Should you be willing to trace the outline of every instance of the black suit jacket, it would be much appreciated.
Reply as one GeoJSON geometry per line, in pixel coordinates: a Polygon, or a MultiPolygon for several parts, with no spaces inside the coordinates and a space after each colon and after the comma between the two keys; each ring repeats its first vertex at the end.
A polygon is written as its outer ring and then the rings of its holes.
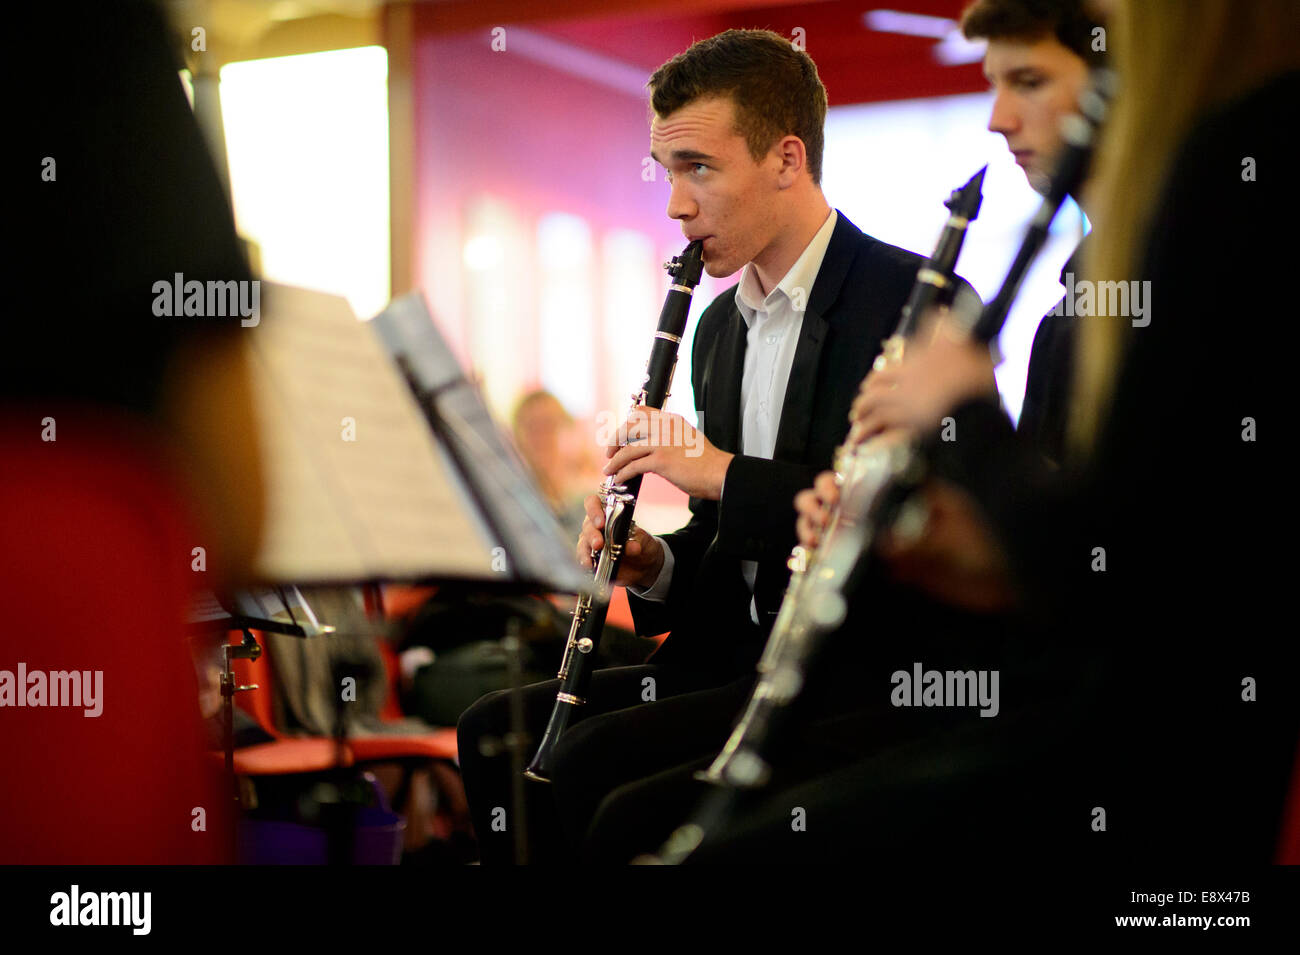
{"type": "Polygon", "coordinates": [[[796,541],[793,497],[832,463],[833,451],[847,434],[849,408],[884,339],[893,332],[923,258],[863,234],[841,212],[807,303],[788,383],[772,460],[741,455],[741,389],[747,328],[735,302],[735,285],[716,298],[701,316],[692,351],[692,382],[700,427],[713,445],[736,455],[727,471],[721,501],[690,499],[691,519],[683,528],[663,536],[674,554],[675,566],[667,601],[660,603],[629,596],[639,634],[671,633],[652,659],[656,662],[710,670],[725,678],[750,670],[780,605],[789,574],[785,563],[796,541]],[[749,611],[750,593],[740,570],[743,559],[759,562],[754,594],[762,626],[753,626],[749,611]]]}
{"type": "MultiPolygon", "coordinates": [[[[1054,464],[1060,465],[1064,458],[1073,375],[1077,318],[1052,311],[1042,317],[1034,338],[1027,370],[1025,395],[1017,429],[1054,464]]],[[[1069,288],[1066,278],[1067,273],[1079,274],[1080,246],[1061,270],[1061,283],[1069,288]]]]}

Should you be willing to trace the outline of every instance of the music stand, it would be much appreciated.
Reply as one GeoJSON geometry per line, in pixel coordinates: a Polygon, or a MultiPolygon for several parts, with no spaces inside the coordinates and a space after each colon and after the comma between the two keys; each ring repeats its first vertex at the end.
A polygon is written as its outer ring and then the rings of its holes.
{"type": "MultiPolygon", "coordinates": [[[[571,542],[439,332],[419,293],[399,298],[370,322],[359,322],[344,298],[264,281],[262,322],[250,338],[268,497],[263,545],[252,570],[256,580],[299,584],[348,585],[397,581],[422,584],[466,580],[498,593],[575,593],[590,587],[590,579],[573,560],[571,542]]],[[[258,652],[243,644],[229,649],[232,657],[258,652]]],[[[230,619],[264,616],[231,609],[230,619]]],[[[521,726],[509,742],[523,747],[521,726]]],[[[231,677],[228,694],[238,692],[231,677]]]]}
{"type": "Polygon", "coordinates": [[[251,633],[253,629],[304,638],[332,633],[335,627],[319,623],[296,586],[240,591],[232,595],[219,596],[211,591],[200,592],[190,610],[188,621],[191,630],[205,635],[215,632],[241,631],[244,639],[237,646],[222,640],[222,668],[220,672],[220,693],[222,700],[222,727],[224,764],[237,808],[242,804],[233,762],[234,736],[233,698],[235,693],[259,689],[258,684],[238,685],[233,670],[233,659],[240,658],[256,661],[263,651],[251,633]],[[273,608],[278,601],[281,610],[273,608]]]}
{"type": "MultiPolygon", "coordinates": [[[[371,324],[416,396],[431,426],[464,482],[464,487],[491,533],[507,547],[516,570],[507,581],[487,579],[484,584],[531,593],[585,591],[593,582],[570,558],[570,544],[527,469],[497,429],[477,387],[465,375],[434,322],[422,295],[416,292],[393,301],[371,324]]],[[[524,723],[519,641],[515,627],[502,640],[508,663],[511,695],[510,728],[503,742],[512,762],[511,800],[516,864],[526,863],[526,818],[523,773],[527,740],[524,723]]]]}

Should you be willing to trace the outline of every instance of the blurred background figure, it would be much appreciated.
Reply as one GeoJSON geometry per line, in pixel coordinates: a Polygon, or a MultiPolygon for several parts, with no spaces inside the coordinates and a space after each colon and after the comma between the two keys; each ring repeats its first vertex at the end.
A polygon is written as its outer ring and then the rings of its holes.
{"type": "MultiPolygon", "coordinates": [[[[558,668],[574,602],[572,595],[552,595],[548,601],[526,596],[485,594],[472,585],[444,584],[425,600],[403,629],[401,638],[405,701],[409,711],[436,725],[453,725],[463,710],[485,693],[507,686],[507,663],[500,641],[514,621],[525,644],[522,662],[524,675],[530,682],[550,678],[558,668]]],[[[564,528],[577,538],[585,515],[583,498],[599,485],[602,478],[594,435],[570,414],[555,395],[544,389],[533,389],[518,399],[511,417],[512,438],[520,454],[564,528]]],[[[612,603],[606,637],[599,649],[603,659],[615,664],[640,664],[658,643],[635,635],[626,597],[620,590],[612,603]]]]}
{"type": "Polygon", "coordinates": [[[582,429],[556,397],[546,390],[538,389],[527,393],[516,403],[511,423],[515,444],[534,475],[540,488],[564,527],[576,538],[581,529],[584,517],[583,498],[599,484],[602,478],[593,440],[584,440],[582,429]]]}

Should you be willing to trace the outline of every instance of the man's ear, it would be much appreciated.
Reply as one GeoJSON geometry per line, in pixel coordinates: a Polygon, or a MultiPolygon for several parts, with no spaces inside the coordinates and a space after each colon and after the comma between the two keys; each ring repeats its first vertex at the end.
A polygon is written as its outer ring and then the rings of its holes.
{"type": "Polygon", "coordinates": [[[781,163],[779,170],[779,187],[783,189],[791,187],[806,170],[807,166],[807,157],[805,144],[800,138],[791,134],[784,137],[775,144],[773,148],[781,163]]]}

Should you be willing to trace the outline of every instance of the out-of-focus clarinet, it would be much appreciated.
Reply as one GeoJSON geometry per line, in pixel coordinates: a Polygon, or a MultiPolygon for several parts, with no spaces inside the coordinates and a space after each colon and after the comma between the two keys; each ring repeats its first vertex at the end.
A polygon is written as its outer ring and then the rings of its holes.
{"type": "MultiPolygon", "coordinates": [[[[618,485],[610,475],[599,488],[604,507],[603,549],[591,555],[594,562],[594,579],[591,592],[580,596],[576,606],[558,677],[563,681],[537,752],[523,774],[530,779],[549,783],[554,746],[583,705],[608,610],[609,589],[616,576],[623,550],[630,536],[641,476],[632,477],[625,485],[618,485]]],[[[702,279],[702,241],[694,241],[664,266],[673,280],[660,315],[641,390],[633,395],[633,407],[661,408],[669,394],[678,352],[695,288],[702,279]]]]}
{"type": "MultiPolygon", "coordinates": [[[[1087,176],[1099,131],[1105,119],[1116,84],[1115,75],[1109,69],[1095,68],[1078,102],[1077,111],[1063,119],[1061,131],[1065,144],[1046,193],[1029,226],[998,293],[985,306],[968,331],[969,341],[988,346],[1002,331],[1013,303],[1030,268],[1047,241],[1051,225],[1067,197],[1077,193],[1087,176]]],[[[923,523],[925,509],[917,493],[930,476],[930,467],[922,448],[915,444],[902,445],[888,477],[880,486],[870,509],[863,541],[864,549],[869,547],[879,533],[888,528],[901,529],[907,537],[906,525],[923,523]]],[[[853,573],[861,573],[860,565],[853,573]]]]}
{"type": "MultiPolygon", "coordinates": [[[[866,515],[866,507],[888,469],[891,449],[878,442],[859,443],[853,432],[835,452],[833,465],[841,497],[830,515],[821,546],[814,553],[796,545],[788,562],[792,574],[779,613],[758,664],[759,677],[745,711],[720,753],[699,777],[709,782],[743,789],[764,785],[769,769],[759,750],[769,734],[773,718],[797,696],[804,682],[807,657],[816,638],[840,609],[836,601],[845,580],[838,561],[828,560],[856,543],[855,529],[866,515]]],[[[955,267],[969,223],[978,216],[986,166],[944,202],[950,213],[933,253],[920,270],[894,333],[886,339],[873,367],[884,368],[901,360],[906,341],[922,315],[931,308],[951,304],[956,288],[955,267]]]]}
{"type": "MultiPolygon", "coordinates": [[[[848,611],[844,593],[852,591],[865,571],[868,553],[877,535],[888,527],[900,528],[910,519],[925,519],[916,494],[930,474],[924,457],[914,444],[868,442],[861,447],[877,447],[880,453],[863,453],[858,499],[848,502],[848,480],[842,486],[837,535],[832,539],[829,525],[817,553],[817,572],[804,571],[797,591],[807,632],[802,635],[801,668],[768,679],[766,694],[779,704],[762,706],[752,718],[748,708],[737,733],[748,717],[752,721],[748,734],[738,739],[735,732],[706,776],[721,786],[704,800],[690,821],[676,829],[656,855],[635,860],[647,864],[679,864],[687,860],[707,836],[720,830],[733,810],[739,792],[765,783],[769,768],[761,752],[770,735],[772,718],[797,696],[820,637],[841,626],[848,611]],[[849,523],[844,516],[851,511],[862,518],[849,523]]],[[[1066,143],[1048,192],[1031,222],[1002,286],[967,332],[972,341],[987,345],[1000,333],[1028,269],[1046,242],[1050,226],[1066,197],[1081,187],[1113,87],[1113,75],[1097,69],[1080,100],[1078,113],[1067,118],[1062,129],[1066,143]]],[[[752,710],[764,682],[762,675],[749,704],[752,710]]],[[[768,662],[776,673],[789,654],[768,662]]]]}

